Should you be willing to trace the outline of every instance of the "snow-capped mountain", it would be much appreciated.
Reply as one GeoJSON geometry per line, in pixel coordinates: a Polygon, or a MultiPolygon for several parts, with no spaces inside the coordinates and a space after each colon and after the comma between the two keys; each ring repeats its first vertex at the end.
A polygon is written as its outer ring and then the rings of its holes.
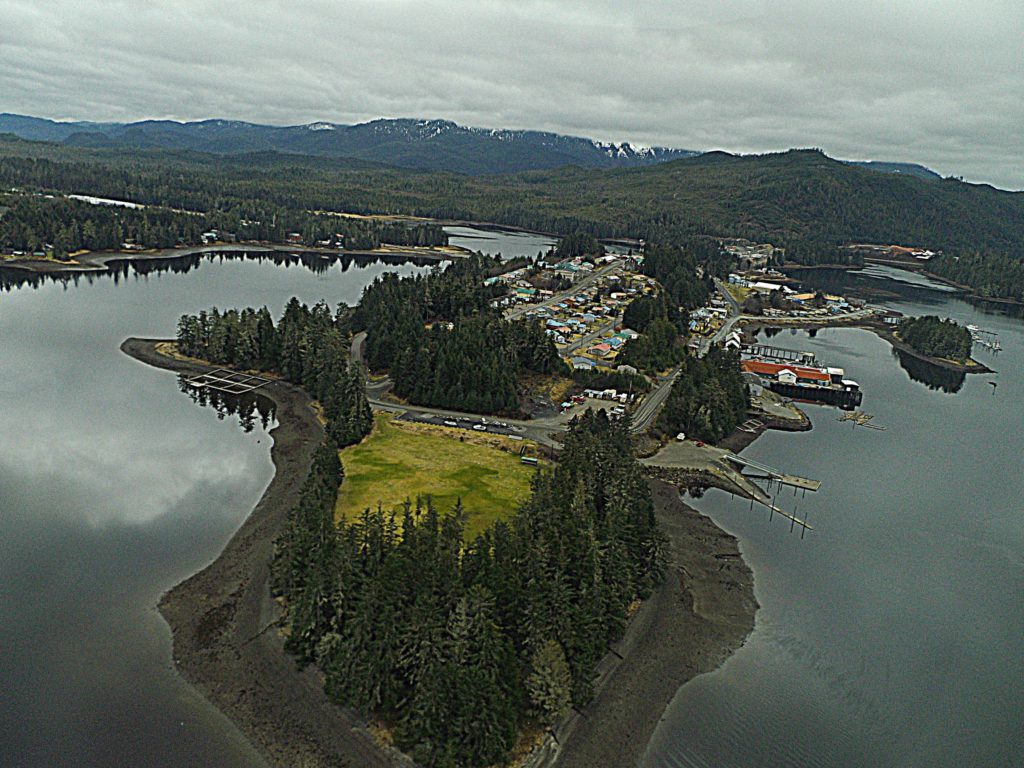
{"type": "MultiPolygon", "coordinates": [[[[552,169],[571,165],[587,168],[630,167],[655,164],[702,154],[696,151],[609,142],[542,131],[474,128],[439,119],[380,119],[352,126],[323,121],[294,126],[280,127],[231,120],[215,119],[184,123],[164,120],[151,120],[125,124],[117,123],[61,122],[10,114],[0,114],[0,133],[7,132],[31,140],[57,141],[79,146],[108,147],[165,148],[227,154],[268,151],[351,158],[409,168],[450,171],[475,175],[552,169]]],[[[894,163],[869,163],[864,166],[881,171],[906,173],[926,177],[935,175],[923,167],[894,163]]]]}

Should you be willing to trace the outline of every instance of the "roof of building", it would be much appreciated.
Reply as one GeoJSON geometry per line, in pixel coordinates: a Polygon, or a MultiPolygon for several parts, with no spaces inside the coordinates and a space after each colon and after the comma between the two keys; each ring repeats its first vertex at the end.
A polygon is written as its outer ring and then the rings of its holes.
{"type": "Polygon", "coordinates": [[[784,370],[789,370],[796,374],[799,379],[818,381],[827,383],[831,381],[829,375],[825,370],[803,366],[765,362],[756,360],[742,360],[741,365],[743,370],[765,376],[776,376],[784,370]]]}

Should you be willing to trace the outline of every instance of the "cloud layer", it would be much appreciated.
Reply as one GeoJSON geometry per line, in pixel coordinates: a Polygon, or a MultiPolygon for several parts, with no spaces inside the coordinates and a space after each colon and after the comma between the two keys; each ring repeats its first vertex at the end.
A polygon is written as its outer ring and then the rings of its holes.
{"type": "Polygon", "coordinates": [[[752,0],[621,3],[604,0],[570,3],[547,0],[307,0],[107,2],[0,0],[0,110],[60,118],[104,120],[232,118],[285,125],[318,120],[358,122],[379,117],[443,117],[474,126],[541,129],[635,143],[752,152],[814,145],[839,158],[919,161],[942,173],[1014,189],[1024,188],[1024,64],[1020,49],[1024,7],[1018,0],[887,0],[752,0]]]}

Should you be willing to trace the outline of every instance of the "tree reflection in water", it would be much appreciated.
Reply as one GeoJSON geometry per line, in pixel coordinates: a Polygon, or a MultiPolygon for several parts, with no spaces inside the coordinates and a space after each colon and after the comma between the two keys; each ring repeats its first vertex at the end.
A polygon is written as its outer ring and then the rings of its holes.
{"type": "Polygon", "coordinates": [[[966,376],[965,372],[947,369],[933,364],[897,349],[892,349],[893,354],[897,357],[899,364],[912,380],[922,383],[930,389],[952,394],[959,392],[963,386],[966,376]]]}
{"type": "Polygon", "coordinates": [[[276,406],[272,400],[255,392],[238,395],[232,395],[205,387],[199,388],[188,385],[188,376],[183,374],[178,377],[179,389],[188,395],[197,405],[213,408],[217,413],[219,419],[236,415],[244,432],[248,433],[252,431],[258,418],[264,430],[268,429],[276,414],[276,406]]]}

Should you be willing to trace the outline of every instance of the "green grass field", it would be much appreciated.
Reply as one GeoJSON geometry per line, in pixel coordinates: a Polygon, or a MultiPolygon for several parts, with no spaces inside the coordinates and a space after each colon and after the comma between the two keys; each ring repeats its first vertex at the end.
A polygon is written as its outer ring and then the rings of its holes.
{"type": "Polygon", "coordinates": [[[340,452],[345,472],[336,507],[336,518],[352,520],[368,507],[400,510],[406,498],[431,496],[436,509],[442,512],[449,511],[460,497],[468,515],[467,538],[472,538],[496,520],[508,517],[529,494],[530,481],[536,469],[519,463],[518,445],[500,436],[469,433],[459,430],[397,422],[389,414],[376,414],[373,433],[357,445],[346,448],[340,452]],[[495,447],[507,441],[514,450],[507,452],[495,447]]]}

